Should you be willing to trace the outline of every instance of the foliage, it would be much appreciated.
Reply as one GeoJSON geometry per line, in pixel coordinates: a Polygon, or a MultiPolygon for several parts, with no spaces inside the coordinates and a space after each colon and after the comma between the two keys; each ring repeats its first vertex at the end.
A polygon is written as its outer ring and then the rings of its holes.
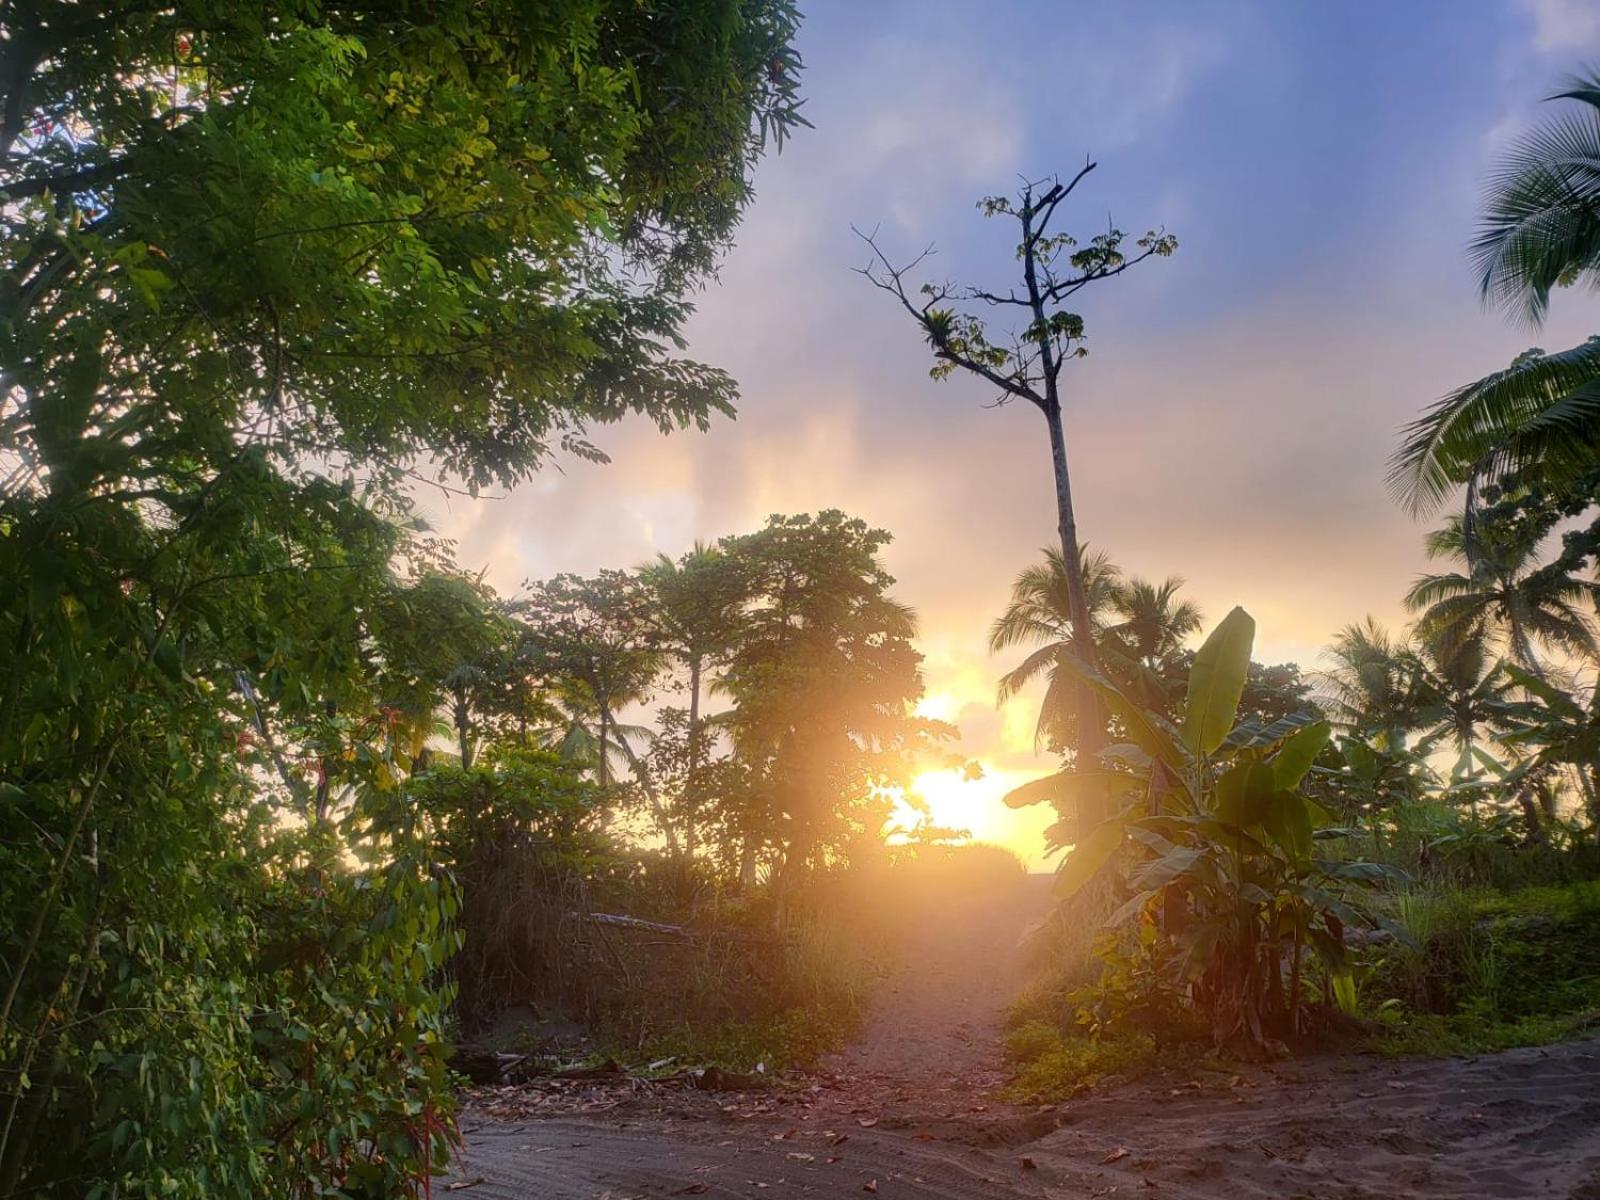
{"type": "MultiPolygon", "coordinates": [[[[1182,650],[1182,641],[1199,627],[1200,611],[1190,602],[1175,600],[1183,581],[1173,576],[1159,584],[1122,574],[1105,552],[1091,553],[1086,545],[1078,548],[1094,644],[1101,669],[1153,706],[1165,706],[1167,694],[1166,668],[1182,650]]],[[[992,653],[1018,646],[1037,647],[1000,681],[999,698],[1002,704],[1039,678],[1047,680],[1035,734],[1036,743],[1060,752],[1075,744],[1080,699],[1067,659],[1075,653],[1067,569],[1058,550],[1044,548],[1044,563],[1024,569],[1013,582],[1010,603],[991,628],[988,647],[992,653]]]]}
{"type": "Polygon", "coordinates": [[[1542,671],[1534,643],[1569,654],[1593,657],[1600,651],[1587,611],[1594,608],[1596,585],[1578,576],[1563,558],[1544,565],[1537,561],[1537,549],[1556,522],[1558,514],[1547,511],[1537,522],[1475,521],[1470,528],[1458,517],[1427,539],[1430,555],[1458,559],[1467,570],[1421,576],[1407,594],[1407,606],[1419,612],[1418,634],[1450,653],[1468,645],[1497,649],[1526,670],[1542,671]]]}
{"type": "Polygon", "coordinates": [[[1034,1104],[1066,1099],[1113,1077],[1122,1080],[1136,1078],[1155,1066],[1159,1059],[1158,1043],[1148,1033],[1122,1032],[1099,1038],[1064,1033],[1049,1024],[1036,1022],[1022,1027],[1007,1039],[1007,1055],[1017,1069],[1004,1094],[1016,1102],[1034,1104]]]}
{"type": "Polygon", "coordinates": [[[952,732],[940,723],[913,717],[911,710],[922,691],[920,656],[911,643],[914,615],[887,593],[894,582],[877,559],[889,535],[834,510],[813,516],[773,517],[762,531],[724,540],[722,550],[737,561],[748,592],[741,632],[715,687],[737,705],[724,722],[737,754],[766,780],[769,808],[755,834],[776,844],[786,875],[846,853],[855,838],[874,839],[891,809],[887,788],[908,781],[910,770],[952,732]]]}
{"type": "Polygon", "coordinates": [[[1538,887],[1508,893],[1452,890],[1401,895],[1397,916],[1411,934],[1410,942],[1377,948],[1363,972],[1362,1004],[1379,1024],[1378,1047],[1390,1053],[1450,1053],[1479,1052],[1547,1041],[1577,1031],[1600,1014],[1600,964],[1596,936],[1600,921],[1600,885],[1584,883],[1565,887],[1538,887]]]}
{"type": "MultiPolygon", "coordinates": [[[[929,375],[937,381],[960,371],[996,389],[995,406],[1022,399],[1045,417],[1053,472],[1061,572],[1073,653],[1088,667],[1096,666],[1092,610],[1080,548],[1068,463],[1060,381],[1064,365],[1088,355],[1084,318],[1066,306],[1085,290],[1155,257],[1168,257],[1177,250],[1176,237],[1154,229],[1133,240],[1108,220],[1106,229],[1082,242],[1052,226],[1058,211],[1097,164],[1090,160],[1066,182],[1057,177],[1024,181],[1016,197],[988,196],[977,202],[982,215],[1016,222],[1015,258],[1022,280],[1005,294],[947,283],[923,283],[912,299],[907,278],[932,252],[931,247],[907,266],[895,267],[872,235],[861,235],[872,255],[860,274],[875,287],[893,298],[919,328],[935,360],[929,375]],[[994,330],[980,311],[1003,313],[1013,323],[994,330]]],[[[1098,718],[1085,721],[1073,729],[1072,752],[1089,762],[1100,747],[1098,718]]],[[[1078,708],[1093,712],[1094,693],[1080,689],[1078,708]]]]}
{"type": "Polygon", "coordinates": [[[427,760],[442,707],[463,764],[500,720],[524,721],[528,698],[501,674],[503,620],[413,519],[403,487],[421,459],[477,487],[524,478],[556,447],[594,455],[584,428],[637,411],[666,428],[703,423],[732,402],[730,379],[675,355],[689,287],[706,275],[748,197],[753,156],[795,123],[794,12],[786,4],[708,0],[644,8],[598,0],[541,8],[502,4],[408,6],[121,4],[116,15],[40,0],[9,6],[0,20],[0,467],[0,645],[0,1065],[0,1190],[131,1196],[412,1194],[448,1141],[442,1060],[457,898],[420,847],[396,827],[371,841],[374,815],[427,760]]]}
{"type": "Polygon", "coordinates": [[[522,668],[541,681],[555,684],[568,718],[557,733],[569,757],[581,758],[595,767],[601,788],[611,784],[613,760],[632,761],[637,751],[617,726],[617,710],[644,699],[661,668],[650,611],[650,595],[636,575],[610,569],[589,580],[567,573],[532,585],[526,597],[513,604],[513,612],[527,627],[522,649],[522,668]]]}
{"type": "Polygon", "coordinates": [[[1326,723],[1289,722],[1275,731],[1234,725],[1249,668],[1254,622],[1235,608],[1195,654],[1181,726],[1142,708],[1120,687],[1098,674],[1087,676],[1128,730],[1131,746],[1110,751],[1102,784],[1124,798],[1116,815],[1084,835],[1058,872],[1058,892],[1071,896],[1115,858],[1125,863],[1128,896],[1109,923],[1147,922],[1159,931],[1159,957],[1170,965],[1175,990],[1206,1017],[1217,1044],[1259,1048],[1272,1032],[1297,1033],[1313,957],[1332,985],[1348,974],[1345,929],[1364,919],[1349,893],[1393,874],[1381,865],[1319,856],[1317,831],[1330,820],[1301,790],[1301,784],[1330,737],[1326,723]]]}
{"type": "MultiPolygon", "coordinates": [[[[1414,511],[1435,508],[1460,484],[1497,483],[1514,476],[1564,489],[1593,472],[1596,461],[1596,403],[1600,396],[1600,339],[1552,354],[1536,349],[1519,356],[1508,368],[1452,391],[1406,428],[1404,441],[1392,460],[1390,480],[1396,492],[1414,511]]],[[[1578,103],[1514,143],[1491,182],[1475,250],[1484,298],[1536,323],[1544,317],[1553,287],[1593,281],[1600,258],[1600,168],[1600,75],[1579,76],[1554,98],[1578,103]]]]}

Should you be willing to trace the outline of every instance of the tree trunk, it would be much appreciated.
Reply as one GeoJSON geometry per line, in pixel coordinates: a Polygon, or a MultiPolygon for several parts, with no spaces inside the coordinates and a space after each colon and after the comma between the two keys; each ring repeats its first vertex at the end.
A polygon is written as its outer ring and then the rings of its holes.
{"type": "Polygon", "coordinates": [[[608,751],[609,747],[610,717],[608,707],[603,703],[599,706],[598,727],[598,759],[597,770],[599,785],[602,790],[606,789],[609,785],[608,751]]]}
{"type": "Polygon", "coordinates": [[[1532,789],[1526,785],[1516,789],[1515,798],[1522,811],[1527,830],[1527,843],[1532,844],[1544,844],[1547,840],[1538,805],[1531,793],[1532,789]]]}
{"type": "Polygon", "coordinates": [[[473,751],[470,734],[471,730],[470,712],[464,688],[457,688],[454,700],[454,716],[458,739],[459,756],[463,771],[472,767],[473,751]]]}
{"type": "Polygon", "coordinates": [[[740,848],[739,873],[739,882],[742,888],[748,889],[755,885],[757,864],[756,859],[757,841],[753,830],[747,828],[744,832],[740,848]]]}
{"type": "Polygon", "coordinates": [[[686,811],[683,815],[684,844],[686,856],[692,860],[697,850],[697,817],[700,800],[698,784],[698,770],[701,750],[700,739],[700,701],[702,662],[697,654],[689,659],[690,683],[690,703],[688,721],[688,760],[685,784],[686,811]]]}
{"type": "MultiPolygon", "coordinates": [[[[1045,412],[1050,440],[1060,543],[1067,585],[1069,613],[1073,628],[1072,651],[1084,665],[1092,669],[1098,665],[1079,547],[1060,404],[1052,399],[1045,412]]],[[[1074,739],[1074,765],[1080,770],[1097,767],[1096,757],[1105,740],[1099,698],[1091,686],[1081,683],[1077,689],[1078,704],[1076,735],[1074,739]]],[[[1084,828],[1090,828],[1109,815],[1104,801],[1083,806],[1084,828]]]]}

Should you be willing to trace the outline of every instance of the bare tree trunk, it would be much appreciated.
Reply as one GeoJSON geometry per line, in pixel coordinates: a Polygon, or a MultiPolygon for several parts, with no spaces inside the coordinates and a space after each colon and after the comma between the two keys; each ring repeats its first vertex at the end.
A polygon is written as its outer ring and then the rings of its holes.
{"type": "Polygon", "coordinates": [[[755,886],[757,864],[756,859],[757,843],[753,830],[746,828],[740,845],[739,881],[742,888],[749,888],[755,886]]]}
{"type": "Polygon", "coordinates": [[[597,768],[599,785],[602,790],[606,789],[610,784],[608,761],[608,756],[610,725],[610,717],[608,706],[602,703],[599,707],[598,726],[598,763],[597,768]]]}
{"type": "Polygon", "coordinates": [[[1516,789],[1515,798],[1522,812],[1527,829],[1527,840],[1529,844],[1546,844],[1547,838],[1540,815],[1539,806],[1531,794],[1531,787],[1523,786],[1516,789]]]}
{"type": "Polygon", "coordinates": [[[685,784],[686,811],[683,815],[684,846],[687,857],[692,860],[697,850],[697,835],[696,824],[700,797],[698,783],[698,770],[701,750],[700,739],[700,700],[702,665],[699,655],[690,658],[690,703],[688,721],[688,760],[685,784]]]}
{"type": "MultiPolygon", "coordinates": [[[[1067,586],[1069,613],[1073,625],[1072,651],[1084,665],[1094,670],[1097,664],[1078,537],[1059,393],[1059,374],[1063,364],[1047,338],[1039,344],[1041,375],[1044,391],[1042,408],[1048,427],[1054,482],[1059,535],[1067,586]]],[[[1082,770],[1098,766],[1097,756],[1105,741],[1098,697],[1090,686],[1081,683],[1077,689],[1077,722],[1073,748],[1075,769],[1082,770]]],[[[1040,285],[1037,249],[1039,233],[1033,228],[1036,210],[1031,204],[1021,213],[1024,280],[1035,327],[1044,328],[1048,319],[1045,297],[1040,285]]],[[[1101,799],[1081,805],[1084,829],[1106,818],[1109,806],[1101,799]]]]}
{"type": "Polygon", "coordinates": [[[454,700],[454,721],[457,733],[460,760],[463,770],[471,769],[473,758],[473,748],[470,735],[471,731],[470,713],[464,688],[457,688],[454,700]]]}
{"type": "MultiPolygon", "coordinates": [[[[1073,628],[1072,650],[1082,663],[1093,670],[1098,666],[1078,539],[1060,405],[1056,400],[1045,412],[1049,432],[1060,542],[1067,585],[1069,613],[1073,628]]],[[[1099,698],[1092,687],[1081,683],[1077,688],[1077,725],[1073,748],[1075,768],[1082,770],[1098,767],[1096,759],[1105,742],[1099,698]]],[[[1109,815],[1106,804],[1083,805],[1083,828],[1088,829],[1109,815]]]]}

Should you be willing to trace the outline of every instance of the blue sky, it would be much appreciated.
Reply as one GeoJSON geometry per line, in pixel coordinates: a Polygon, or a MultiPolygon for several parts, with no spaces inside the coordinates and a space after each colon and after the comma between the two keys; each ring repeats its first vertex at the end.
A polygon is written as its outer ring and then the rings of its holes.
{"type": "Polygon", "coordinates": [[[844,507],[895,533],[888,564],[920,616],[932,711],[960,723],[964,750],[990,767],[983,784],[929,780],[941,814],[1024,849],[1035,846],[1036,816],[1003,814],[996,794],[1049,764],[1030,753],[1031,705],[994,710],[993,683],[1008,663],[988,659],[983,640],[1014,576],[1054,534],[1043,424],[1030,409],[985,410],[983,388],[928,380],[925,353],[905,317],[849,270],[865,260],[850,226],[877,227],[884,246],[906,258],[935,243],[930,274],[997,286],[1009,278],[1006,230],[974,211],[978,196],[1097,159],[1064,224],[1090,235],[1111,217],[1130,231],[1165,225],[1181,249],[1083,297],[1092,355],[1069,372],[1067,424],[1083,535],[1135,574],[1179,574],[1212,620],[1240,602],[1258,617],[1258,655],[1313,666],[1336,628],[1368,614],[1400,622],[1399,597],[1422,564],[1419,526],[1389,501],[1382,478],[1399,426],[1440,393],[1498,367],[1527,345],[1566,346],[1600,328],[1593,296],[1562,296],[1545,330],[1519,330],[1477,304],[1466,250],[1485,173],[1567,73],[1600,59],[1600,2],[1555,0],[969,3],[810,3],[801,39],[811,129],[759,168],[757,200],[691,327],[692,354],[730,370],[742,384],[739,420],[665,440],[641,423],[598,431],[612,464],[569,463],[505,499],[427,504],[470,564],[509,592],[530,576],[626,565],[759,524],[769,512],[844,507]]]}

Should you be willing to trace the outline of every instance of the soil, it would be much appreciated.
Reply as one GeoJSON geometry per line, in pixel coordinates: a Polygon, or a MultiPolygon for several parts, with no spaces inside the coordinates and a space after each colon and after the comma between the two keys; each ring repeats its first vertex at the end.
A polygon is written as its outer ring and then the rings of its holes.
{"type": "Polygon", "coordinates": [[[446,1187],[475,1200],[619,1200],[692,1195],[754,1197],[876,1195],[911,1198],[1143,1196],[1225,1200],[1528,1197],[1600,1200],[1600,1038],[1461,1060],[1395,1062],[1362,1056],[1142,1081],[1055,1106],[1018,1108],[999,1102],[1001,1020],[1018,980],[1018,938],[1046,904],[1043,889],[1032,887],[942,913],[878,996],[858,1040],[813,1074],[753,1092],[714,1093],[625,1081],[482,1089],[470,1095],[462,1119],[465,1148],[446,1187]]]}

